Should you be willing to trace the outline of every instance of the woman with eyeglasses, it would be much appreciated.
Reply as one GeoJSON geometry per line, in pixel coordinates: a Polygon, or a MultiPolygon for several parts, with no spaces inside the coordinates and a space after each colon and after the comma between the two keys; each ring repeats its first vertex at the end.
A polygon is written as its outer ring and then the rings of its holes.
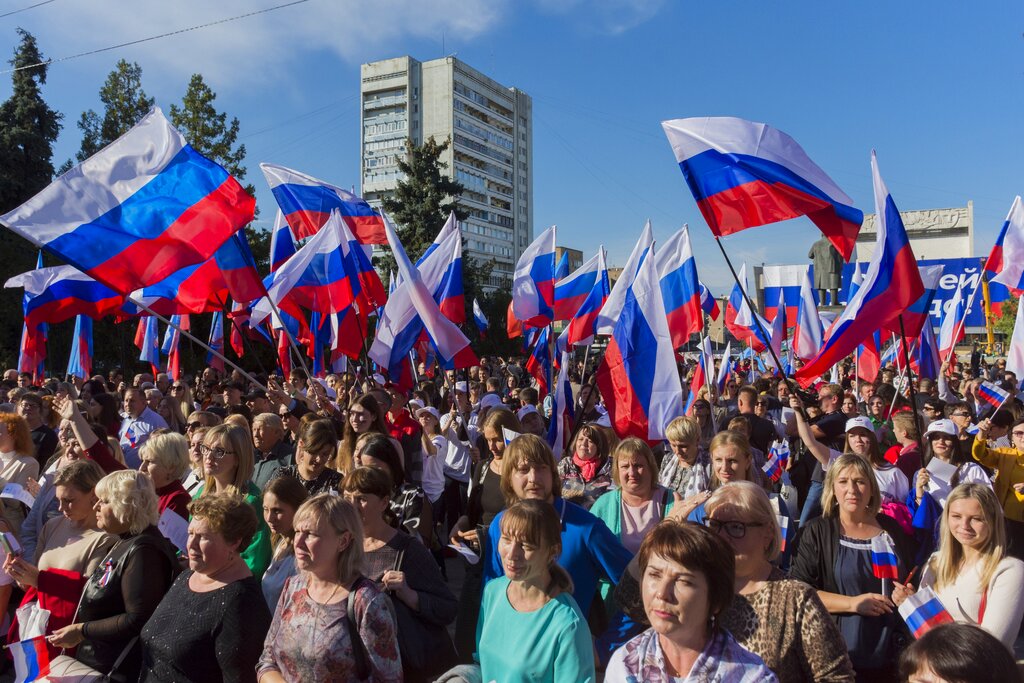
{"type": "Polygon", "coordinates": [[[233,492],[244,497],[245,501],[255,509],[259,521],[256,533],[252,535],[251,541],[240,555],[254,576],[262,576],[269,565],[272,555],[269,530],[262,518],[262,506],[261,493],[250,480],[254,466],[253,444],[245,428],[232,425],[218,425],[208,430],[199,449],[202,456],[205,479],[193,499],[200,498],[208,493],[233,492]]]}
{"type": "Polygon", "coordinates": [[[1011,448],[997,448],[989,447],[987,439],[991,426],[991,419],[984,419],[978,425],[978,435],[973,444],[971,455],[978,462],[985,466],[996,470],[994,485],[995,493],[1003,508],[1008,539],[1008,552],[1015,557],[1024,559],[1024,456],[1024,418],[1019,418],[1010,429],[1011,448]]]}
{"type": "Polygon", "coordinates": [[[797,553],[790,571],[790,577],[808,584],[817,591],[819,597],[838,625],[859,680],[895,681],[899,639],[902,628],[890,597],[892,580],[879,578],[874,574],[872,558],[872,539],[878,538],[897,559],[897,572],[901,580],[908,575],[913,554],[907,538],[896,521],[880,513],[881,497],[876,477],[869,462],[857,454],[844,454],[834,461],[827,471],[822,500],[823,514],[801,528],[797,553]]]}
{"type": "Polygon", "coordinates": [[[321,493],[338,493],[342,478],[340,474],[327,466],[335,460],[337,451],[337,437],[332,421],[320,419],[306,424],[301,429],[295,453],[295,465],[283,467],[278,472],[277,476],[293,476],[299,480],[311,496],[321,493]]]}

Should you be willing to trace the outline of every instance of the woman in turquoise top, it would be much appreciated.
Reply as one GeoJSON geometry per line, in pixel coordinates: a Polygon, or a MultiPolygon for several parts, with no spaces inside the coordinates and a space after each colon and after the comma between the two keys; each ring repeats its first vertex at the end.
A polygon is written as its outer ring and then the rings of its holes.
{"type": "Polygon", "coordinates": [[[587,622],[572,596],[573,586],[569,574],[554,561],[561,551],[561,524],[558,514],[551,505],[539,500],[523,500],[505,511],[501,520],[498,550],[505,575],[491,581],[485,586],[477,632],[477,654],[483,681],[500,681],[504,683],[593,683],[596,679],[593,646],[587,622]]]}
{"type": "Polygon", "coordinates": [[[242,495],[247,503],[256,510],[259,526],[249,546],[240,555],[254,576],[261,578],[270,565],[272,554],[270,531],[263,517],[261,492],[251,481],[254,468],[253,443],[246,429],[235,425],[223,424],[214,427],[207,431],[200,449],[205,480],[193,498],[199,498],[207,491],[217,493],[232,490],[242,495]]]}

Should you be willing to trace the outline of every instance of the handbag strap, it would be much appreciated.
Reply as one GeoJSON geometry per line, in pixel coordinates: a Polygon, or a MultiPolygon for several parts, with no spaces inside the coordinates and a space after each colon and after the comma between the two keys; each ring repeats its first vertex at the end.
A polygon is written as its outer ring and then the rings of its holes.
{"type": "Polygon", "coordinates": [[[354,582],[348,597],[346,616],[347,624],[351,640],[356,673],[360,680],[367,679],[369,672],[369,667],[367,651],[358,628],[358,623],[355,606],[356,592],[362,580],[361,578],[354,582]]]}
{"type": "Polygon", "coordinates": [[[987,599],[988,589],[986,586],[986,589],[983,593],[980,604],[978,619],[978,623],[979,627],[982,624],[986,610],[987,604],[987,599]]]}

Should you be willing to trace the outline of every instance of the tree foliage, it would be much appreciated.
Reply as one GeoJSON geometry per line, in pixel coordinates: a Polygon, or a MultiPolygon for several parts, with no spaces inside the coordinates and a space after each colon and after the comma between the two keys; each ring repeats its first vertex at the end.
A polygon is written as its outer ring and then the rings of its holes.
{"type": "Polygon", "coordinates": [[[994,328],[995,332],[1005,334],[1007,343],[1012,336],[1016,318],[1019,301],[1019,297],[1011,295],[1008,299],[1002,303],[1001,310],[1001,315],[994,320],[994,328]]]}

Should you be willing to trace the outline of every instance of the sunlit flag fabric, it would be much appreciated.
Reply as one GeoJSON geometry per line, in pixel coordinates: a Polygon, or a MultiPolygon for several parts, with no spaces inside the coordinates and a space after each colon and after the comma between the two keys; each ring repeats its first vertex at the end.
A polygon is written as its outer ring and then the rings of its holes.
{"type": "Polygon", "coordinates": [[[15,669],[16,683],[31,683],[47,676],[50,672],[51,666],[49,652],[45,635],[13,643],[8,646],[8,651],[12,657],[15,669]]]}
{"type": "Polygon", "coordinates": [[[802,386],[806,387],[851,353],[878,329],[883,328],[920,297],[924,291],[919,270],[898,210],[879,173],[875,155],[873,151],[871,158],[877,221],[877,237],[873,256],[862,284],[844,310],[828,330],[827,337],[820,353],[796,372],[796,378],[802,386]]]}
{"type": "Polygon", "coordinates": [[[213,313],[210,330],[208,345],[217,353],[208,352],[206,358],[207,363],[212,367],[222,372],[224,371],[224,360],[218,354],[224,355],[224,340],[223,313],[219,311],[213,313]]]}
{"type": "Polygon", "coordinates": [[[555,280],[556,282],[565,278],[570,274],[569,260],[567,251],[563,251],[562,255],[558,260],[555,270],[555,280]]]}
{"type": "Polygon", "coordinates": [[[941,358],[948,359],[957,345],[965,336],[965,326],[961,323],[965,316],[965,302],[962,295],[962,287],[958,286],[953,297],[946,305],[941,321],[938,338],[939,352],[941,358]]]}
{"type": "Polygon", "coordinates": [[[857,352],[857,373],[859,378],[869,382],[874,382],[882,366],[880,354],[881,336],[877,331],[867,337],[862,344],[858,345],[857,352]]]}
{"type": "Polygon", "coordinates": [[[806,215],[830,241],[846,260],[850,258],[864,215],[853,206],[853,202],[790,136],[765,124],[729,117],[706,117],[664,121],[662,125],[687,183],[706,221],[714,234],[720,236],[732,234],[750,228],[806,215]]]}
{"type": "Polygon", "coordinates": [[[625,265],[598,317],[596,333],[600,335],[612,335],[625,302],[626,293],[630,288],[640,266],[654,243],[653,232],[649,219],[645,224],[640,237],[627,260],[625,265]]]}
{"type": "Polygon", "coordinates": [[[556,461],[560,459],[569,445],[568,440],[573,428],[574,406],[572,390],[567,373],[570,364],[568,352],[562,352],[558,375],[552,395],[552,409],[547,439],[552,449],[556,461]]]}
{"type": "Polygon", "coordinates": [[[253,218],[255,201],[226,170],[195,151],[165,118],[159,108],[154,108],[132,129],[93,156],[60,177],[26,203],[1,217],[0,221],[15,232],[119,292],[125,293],[161,280],[180,269],[207,260],[222,243],[253,218]]]}
{"type": "Polygon", "coordinates": [[[565,332],[566,337],[565,341],[567,345],[588,344],[593,341],[598,317],[610,293],[609,279],[603,246],[599,246],[598,253],[567,278],[556,284],[556,319],[568,319],[569,323],[565,332]],[[563,311],[575,308],[568,318],[557,318],[560,303],[563,311]],[[560,287],[562,296],[561,303],[558,298],[560,287]]]}
{"type": "Polygon", "coordinates": [[[70,319],[78,315],[84,315],[96,319],[119,312],[124,301],[124,296],[71,266],[64,265],[37,269],[10,278],[5,284],[6,288],[23,287],[25,291],[23,303],[25,321],[29,324],[55,323],[70,319]]]}
{"type": "Polygon", "coordinates": [[[1024,306],[1018,305],[1014,327],[1007,353],[1006,370],[1014,373],[1018,381],[1018,391],[1024,380],[1024,306]]]}
{"type": "Polygon", "coordinates": [[[923,327],[916,352],[917,364],[916,370],[919,376],[936,380],[941,367],[941,360],[938,351],[938,344],[931,321],[927,320],[923,327]]]}
{"type": "Polygon", "coordinates": [[[746,285],[746,264],[742,264],[738,277],[738,283],[734,285],[726,306],[725,323],[730,332],[738,339],[747,343],[755,352],[760,353],[767,350],[769,343],[767,336],[770,326],[762,317],[751,309],[744,294],[744,289],[746,285]]]}
{"type": "Polygon", "coordinates": [[[709,337],[703,337],[700,346],[700,352],[697,365],[692,376],[687,400],[684,409],[684,414],[692,416],[694,404],[702,387],[708,386],[714,369],[714,360],[709,337]]]}
{"type": "Polygon", "coordinates": [[[160,351],[167,357],[166,370],[168,375],[173,381],[181,380],[180,338],[181,334],[178,328],[188,329],[189,315],[173,315],[170,319],[170,323],[165,330],[164,340],[160,351]]]}
{"type": "Polygon", "coordinates": [[[474,321],[478,329],[481,338],[485,338],[488,327],[488,321],[479,303],[475,297],[473,303],[473,313],[474,321]]]}
{"type": "Polygon", "coordinates": [[[261,162],[260,167],[282,212],[296,239],[300,240],[313,236],[328,220],[332,212],[337,210],[357,240],[364,244],[386,244],[386,239],[381,215],[359,196],[300,172],[282,166],[261,162]]]}
{"type": "Polygon", "coordinates": [[[462,254],[462,238],[457,234],[452,238],[445,241],[438,247],[447,251],[441,251],[448,254],[448,259],[440,283],[432,292],[434,298],[443,315],[458,326],[466,322],[463,279],[462,254]]]}
{"type": "Polygon", "coordinates": [[[636,436],[649,442],[656,442],[664,439],[664,429],[671,420],[682,415],[682,390],[658,281],[656,267],[652,259],[644,259],[625,294],[622,309],[596,375],[597,384],[607,407],[612,427],[619,437],[636,436]]]}
{"type": "Polygon", "coordinates": [[[719,393],[723,392],[725,388],[727,380],[731,370],[731,340],[727,342],[726,347],[723,353],[715,383],[715,385],[719,393]]]}
{"type": "MultiPolygon", "coordinates": [[[[417,260],[416,265],[418,267],[436,250],[441,246],[452,233],[459,233],[460,230],[456,214],[452,211],[433,242],[429,245],[422,256],[417,260]]],[[[394,289],[389,288],[389,293],[394,289]]]]}
{"type": "MultiPolygon", "coordinates": [[[[47,352],[46,345],[48,330],[48,325],[42,322],[29,324],[28,319],[28,312],[30,301],[30,296],[27,290],[23,296],[23,330],[20,341],[17,369],[19,373],[28,373],[32,374],[36,383],[40,383],[44,376],[44,363],[47,352]]],[[[41,250],[37,255],[36,271],[42,270],[43,261],[41,250]]]]}
{"type": "Polygon", "coordinates": [[[1001,228],[998,238],[983,268],[993,275],[992,280],[1005,285],[1016,295],[1020,295],[1024,289],[1024,205],[1019,194],[1014,200],[1006,220],[1001,228]]]}
{"type": "Polygon", "coordinates": [[[296,251],[295,240],[290,228],[280,209],[278,209],[271,234],[270,249],[270,272],[276,272],[296,251]]]}
{"type": "Polygon", "coordinates": [[[721,313],[717,299],[712,295],[710,291],[703,283],[699,283],[701,306],[704,313],[710,317],[712,321],[717,320],[721,313]]]}
{"type": "Polygon", "coordinates": [[[941,601],[930,587],[921,587],[917,592],[910,594],[904,602],[898,608],[899,613],[906,623],[915,638],[919,638],[932,628],[945,623],[953,623],[954,620],[941,601]]]}
{"type": "Polygon", "coordinates": [[[699,280],[696,265],[689,238],[688,229],[685,225],[657,248],[656,260],[661,290],[674,347],[680,348],[688,343],[690,335],[700,332],[703,328],[703,313],[699,280]]]}
{"type": "Polygon", "coordinates": [[[85,380],[91,377],[92,371],[93,341],[93,330],[92,319],[86,316],[76,316],[67,374],[85,380]]]}
{"type": "Polygon", "coordinates": [[[538,394],[541,400],[548,394],[552,372],[552,360],[549,327],[539,328],[538,335],[525,364],[525,369],[537,382],[538,394]]]}
{"type": "Polygon", "coordinates": [[[904,329],[901,333],[898,327],[898,322],[892,332],[899,334],[905,334],[908,339],[915,338],[920,335],[926,321],[930,321],[930,310],[945,266],[941,265],[919,266],[924,292],[903,314],[904,329]]]}
{"type": "Polygon", "coordinates": [[[1010,394],[998,386],[988,381],[983,381],[978,388],[978,397],[991,405],[997,410],[1010,398],[1010,394]]]}
{"type": "Polygon", "coordinates": [[[870,551],[873,575],[877,578],[899,580],[899,564],[894,545],[888,534],[883,532],[872,538],[870,551]]]}
{"type": "MultiPolygon", "coordinates": [[[[135,340],[135,345],[141,350],[139,360],[150,364],[153,374],[156,375],[161,370],[158,319],[154,316],[147,316],[139,319],[135,340]]],[[[223,365],[219,368],[223,370],[223,365]]]]}
{"type": "Polygon", "coordinates": [[[805,270],[800,291],[800,301],[798,306],[796,323],[794,327],[792,349],[796,357],[806,361],[814,357],[820,349],[823,342],[824,331],[820,316],[818,312],[811,284],[809,270],[805,270]]]}
{"type": "MultiPolygon", "coordinates": [[[[787,307],[785,303],[784,293],[780,291],[778,294],[778,298],[775,317],[772,323],[770,342],[770,346],[777,356],[781,357],[783,344],[786,341],[788,328],[787,321],[787,307]]],[[[771,364],[774,365],[774,359],[771,359],[771,364]]]]}
{"type": "Polygon", "coordinates": [[[556,227],[552,226],[541,233],[524,251],[515,268],[512,287],[512,308],[517,320],[530,327],[541,327],[551,323],[554,317],[555,255],[556,227]]]}

